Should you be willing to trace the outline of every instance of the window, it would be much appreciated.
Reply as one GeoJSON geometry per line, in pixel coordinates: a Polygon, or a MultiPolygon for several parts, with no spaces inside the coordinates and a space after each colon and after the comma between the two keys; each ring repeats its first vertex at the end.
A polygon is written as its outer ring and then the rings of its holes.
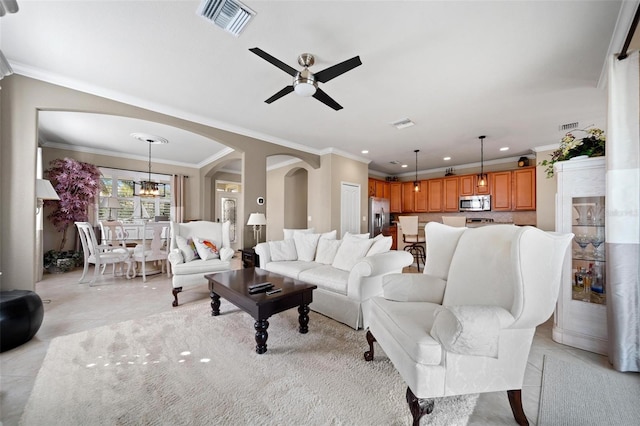
{"type": "Polygon", "coordinates": [[[106,220],[111,216],[119,220],[152,219],[156,216],[170,216],[171,206],[171,189],[168,175],[152,174],[151,179],[157,182],[165,184],[164,196],[152,198],[142,197],[134,194],[136,183],[149,178],[148,173],[105,168],[100,168],[102,175],[101,179],[102,185],[99,200],[98,220],[106,220]],[[121,208],[111,210],[106,207],[102,207],[102,200],[106,197],[117,197],[121,208]]]}

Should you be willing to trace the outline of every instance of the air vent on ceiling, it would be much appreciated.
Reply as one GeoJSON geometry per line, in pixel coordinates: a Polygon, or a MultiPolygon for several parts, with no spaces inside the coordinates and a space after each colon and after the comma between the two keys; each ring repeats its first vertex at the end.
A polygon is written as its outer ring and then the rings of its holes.
{"type": "Polygon", "coordinates": [[[392,123],[390,124],[398,129],[403,129],[415,125],[414,121],[413,123],[409,118],[406,118],[399,120],[392,123]]]}
{"type": "Polygon", "coordinates": [[[200,5],[197,11],[198,14],[236,37],[238,37],[250,20],[256,13],[240,2],[233,0],[203,0],[200,5]]]}
{"type": "Polygon", "coordinates": [[[559,130],[562,131],[566,132],[575,129],[577,129],[579,124],[578,122],[575,122],[571,123],[562,124],[559,126],[559,130]]]}

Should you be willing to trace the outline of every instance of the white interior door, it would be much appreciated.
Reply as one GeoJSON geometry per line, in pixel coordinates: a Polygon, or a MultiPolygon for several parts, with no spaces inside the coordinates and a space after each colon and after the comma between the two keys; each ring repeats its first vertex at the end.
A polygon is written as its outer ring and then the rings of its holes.
{"type": "Polygon", "coordinates": [[[348,232],[356,234],[360,233],[360,196],[361,190],[360,185],[351,183],[341,182],[341,236],[348,232]]]}

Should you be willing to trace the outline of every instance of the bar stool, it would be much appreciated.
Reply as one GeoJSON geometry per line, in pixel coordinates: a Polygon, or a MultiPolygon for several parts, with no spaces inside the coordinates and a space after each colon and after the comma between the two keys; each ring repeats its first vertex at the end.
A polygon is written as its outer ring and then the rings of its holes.
{"type": "Polygon", "coordinates": [[[399,219],[403,235],[403,242],[408,245],[404,246],[404,250],[412,254],[417,264],[418,270],[420,272],[420,262],[422,262],[425,266],[426,256],[424,244],[425,244],[425,237],[419,235],[418,228],[418,216],[400,216],[399,219]]]}

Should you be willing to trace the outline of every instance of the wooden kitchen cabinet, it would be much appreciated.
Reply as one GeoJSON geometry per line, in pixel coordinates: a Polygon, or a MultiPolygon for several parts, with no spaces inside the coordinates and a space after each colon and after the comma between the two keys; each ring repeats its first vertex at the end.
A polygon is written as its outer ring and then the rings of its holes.
{"type": "Polygon", "coordinates": [[[414,191],[415,201],[415,207],[414,212],[428,212],[428,203],[427,205],[429,195],[427,189],[429,181],[425,180],[420,180],[420,190],[417,192],[414,191]]]}
{"type": "Polygon", "coordinates": [[[389,199],[389,183],[384,181],[376,181],[375,187],[375,191],[376,197],[389,199]]]}
{"type": "Polygon", "coordinates": [[[536,167],[531,167],[512,171],[513,191],[512,207],[514,211],[519,211],[536,210],[536,167]]]}
{"type": "Polygon", "coordinates": [[[511,190],[512,186],[511,183],[512,175],[510,171],[503,172],[495,172],[489,173],[489,181],[490,185],[488,185],[491,189],[492,201],[492,211],[511,211],[511,205],[512,194],[511,190]]]}
{"type": "Polygon", "coordinates": [[[371,197],[375,197],[376,189],[376,180],[371,178],[369,178],[368,181],[368,196],[371,197]]]}
{"type": "Polygon", "coordinates": [[[414,189],[413,182],[402,182],[402,212],[414,212],[415,208],[415,193],[414,189]]]}
{"type": "Polygon", "coordinates": [[[428,193],[428,212],[443,212],[443,179],[431,179],[427,181],[428,193]]]}
{"type": "Polygon", "coordinates": [[[459,177],[459,186],[460,196],[470,196],[475,195],[475,175],[465,175],[459,177]]]}
{"type": "Polygon", "coordinates": [[[459,212],[459,187],[460,179],[457,177],[445,177],[443,180],[443,212],[459,212]]]}
{"type": "Polygon", "coordinates": [[[402,213],[402,182],[391,182],[389,186],[390,188],[390,209],[391,213],[402,213]]]}
{"type": "Polygon", "coordinates": [[[489,174],[488,177],[489,181],[487,187],[477,188],[477,175],[473,174],[474,175],[465,175],[459,177],[459,196],[486,195],[490,194],[491,186],[490,182],[491,178],[489,174]]]}

